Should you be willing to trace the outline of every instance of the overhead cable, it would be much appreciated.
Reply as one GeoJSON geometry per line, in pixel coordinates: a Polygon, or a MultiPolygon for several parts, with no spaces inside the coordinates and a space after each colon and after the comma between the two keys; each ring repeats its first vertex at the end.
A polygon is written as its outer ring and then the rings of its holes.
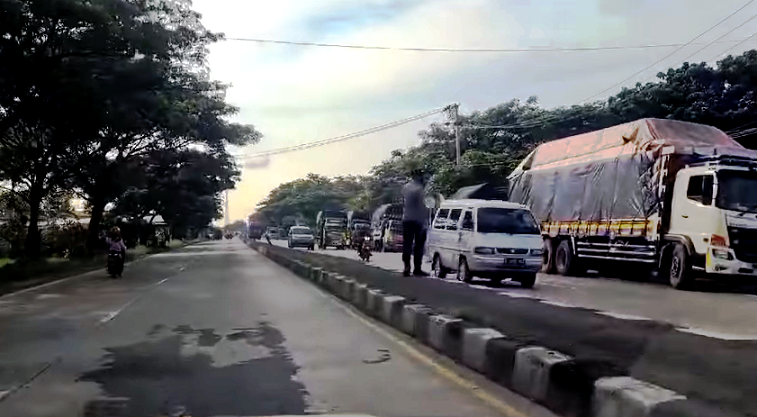
{"type": "Polygon", "coordinates": [[[733,12],[703,32],[665,56],[639,71],[603,90],[583,100],[581,103],[591,100],[605,93],[630,80],[642,73],[654,67],[680,51],[684,48],[711,31],[723,23],[754,2],[756,0],[749,0],[749,1],[733,12]]]}
{"type": "Polygon", "coordinates": [[[303,143],[298,145],[249,154],[239,154],[233,156],[244,158],[253,158],[262,157],[303,150],[349,140],[395,127],[421,119],[447,110],[449,106],[435,109],[415,116],[356,132],[349,134],[312,142],[303,143]]]}
{"type": "Polygon", "coordinates": [[[534,52],[569,52],[592,51],[617,50],[640,49],[648,49],[674,47],[679,47],[683,44],[659,44],[631,45],[625,46],[621,45],[598,47],[541,48],[436,48],[414,47],[398,47],[369,45],[337,44],[266,39],[234,37],[224,38],[228,41],[237,41],[270,44],[277,44],[303,46],[337,48],[394,51],[430,52],[471,53],[511,53],[534,52]]]}

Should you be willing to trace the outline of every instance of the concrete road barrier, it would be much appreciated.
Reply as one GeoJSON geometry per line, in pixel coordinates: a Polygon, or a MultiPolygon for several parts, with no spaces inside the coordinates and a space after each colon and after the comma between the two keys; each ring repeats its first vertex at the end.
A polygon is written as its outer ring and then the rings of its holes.
{"type": "Polygon", "coordinates": [[[554,365],[572,359],[566,355],[540,347],[527,347],[517,351],[515,359],[515,364],[512,379],[512,388],[517,392],[537,401],[542,402],[546,400],[549,391],[551,370],[554,365]]]}
{"type": "Polygon", "coordinates": [[[371,289],[367,292],[365,309],[366,313],[370,315],[375,317],[380,318],[381,311],[383,307],[383,291],[376,289],[371,289]]]}
{"type": "Polygon", "coordinates": [[[594,395],[592,403],[592,417],[651,417],[655,408],[664,403],[679,400],[683,400],[687,397],[655,385],[626,376],[603,378],[596,381],[594,395]]]}
{"type": "Polygon", "coordinates": [[[353,277],[345,277],[299,261],[293,262],[283,254],[264,245],[257,245],[258,251],[281,264],[292,268],[295,272],[348,301],[360,309],[428,345],[445,355],[463,362],[466,366],[562,415],[571,417],[733,417],[742,416],[691,399],[670,390],[626,376],[607,362],[583,358],[579,360],[549,349],[509,339],[495,329],[477,328],[459,318],[445,315],[435,315],[431,307],[419,304],[407,304],[404,297],[385,293],[360,282],[353,277]]]}
{"type": "Polygon", "coordinates": [[[405,298],[400,296],[383,296],[383,303],[381,313],[381,318],[384,322],[398,328],[402,318],[403,306],[405,302],[405,298]]]}
{"type": "Polygon", "coordinates": [[[462,342],[462,321],[461,319],[445,315],[436,315],[430,317],[428,324],[428,342],[435,349],[456,359],[460,358],[460,353],[462,342]]]}
{"type": "Polygon", "coordinates": [[[352,304],[360,309],[364,309],[366,304],[368,288],[367,284],[357,283],[359,284],[354,285],[353,290],[353,295],[352,304]]]}
{"type": "Polygon", "coordinates": [[[433,312],[431,308],[421,304],[411,304],[403,306],[401,322],[401,330],[409,335],[417,337],[420,335],[427,335],[427,330],[428,318],[433,312]],[[424,320],[421,316],[425,317],[424,320]]]}
{"type": "Polygon", "coordinates": [[[472,369],[483,373],[486,372],[488,363],[487,359],[486,350],[487,344],[494,339],[504,338],[504,335],[495,329],[487,328],[469,328],[463,330],[462,353],[462,359],[463,363],[472,369]]]}

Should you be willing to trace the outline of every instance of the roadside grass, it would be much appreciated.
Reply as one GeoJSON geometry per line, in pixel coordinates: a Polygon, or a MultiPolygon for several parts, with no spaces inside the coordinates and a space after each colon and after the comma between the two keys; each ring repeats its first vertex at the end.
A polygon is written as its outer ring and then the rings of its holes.
{"type": "MultiPolygon", "coordinates": [[[[46,258],[32,261],[24,260],[16,260],[5,258],[0,258],[0,295],[19,291],[23,289],[104,268],[108,257],[104,252],[93,256],[78,258],[46,258]]],[[[150,248],[141,245],[127,251],[127,263],[149,255],[177,249],[192,243],[192,241],[173,240],[166,248],[150,248]]]]}

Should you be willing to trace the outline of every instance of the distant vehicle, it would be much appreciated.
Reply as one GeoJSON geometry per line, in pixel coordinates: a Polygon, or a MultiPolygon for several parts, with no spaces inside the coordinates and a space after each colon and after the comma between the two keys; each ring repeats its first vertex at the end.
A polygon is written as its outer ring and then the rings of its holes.
{"type": "Polygon", "coordinates": [[[354,249],[358,249],[363,245],[366,236],[371,236],[371,224],[370,217],[367,212],[353,211],[349,211],[347,214],[347,224],[345,240],[346,245],[354,249]]]}
{"type": "Polygon", "coordinates": [[[261,239],[263,232],[264,228],[261,222],[257,220],[255,215],[253,214],[246,219],[245,226],[245,231],[246,241],[251,240],[255,241],[261,239]]]}
{"type": "Polygon", "coordinates": [[[525,206],[509,202],[481,200],[450,200],[443,202],[435,217],[428,235],[428,247],[432,262],[433,275],[443,279],[450,271],[455,271],[457,279],[464,282],[470,282],[474,276],[496,280],[510,278],[520,282],[522,286],[528,288],[533,287],[537,273],[541,269],[542,255],[542,240],[539,226],[529,210],[525,206]]]}
{"type": "Polygon", "coordinates": [[[566,275],[580,274],[588,268],[596,269],[613,264],[613,268],[625,268],[618,263],[645,265],[650,269],[657,268],[673,288],[686,288],[699,276],[720,279],[738,276],[757,279],[757,152],[746,149],[722,131],[710,126],[670,120],[643,119],[594,132],[545,143],[536,148],[510,175],[510,200],[528,205],[541,225],[544,247],[543,270],[566,275]]]}
{"type": "Polygon", "coordinates": [[[403,204],[399,203],[393,204],[386,204],[379,207],[372,215],[371,228],[371,235],[373,243],[374,251],[379,252],[384,251],[387,238],[387,231],[390,231],[390,240],[394,247],[387,248],[390,250],[398,250],[396,246],[399,243],[401,251],[401,240],[397,242],[397,236],[401,239],[402,231],[403,204]],[[393,230],[389,228],[391,222],[393,230]]]}
{"type": "Polygon", "coordinates": [[[401,220],[396,220],[392,219],[386,221],[384,229],[383,236],[380,247],[380,251],[385,252],[401,252],[403,248],[403,224],[401,220]]]}
{"type": "Polygon", "coordinates": [[[276,240],[276,239],[280,239],[280,228],[273,226],[271,226],[266,229],[266,232],[270,238],[276,240]]]}
{"type": "Polygon", "coordinates": [[[329,245],[339,249],[344,249],[345,245],[345,233],[347,222],[347,216],[345,212],[336,210],[325,210],[318,213],[316,221],[316,241],[320,249],[326,249],[329,245]]]}
{"type": "Polygon", "coordinates": [[[291,248],[301,247],[305,247],[309,250],[313,250],[315,242],[314,236],[312,231],[309,227],[303,226],[293,226],[289,229],[288,238],[288,247],[291,248]]]}

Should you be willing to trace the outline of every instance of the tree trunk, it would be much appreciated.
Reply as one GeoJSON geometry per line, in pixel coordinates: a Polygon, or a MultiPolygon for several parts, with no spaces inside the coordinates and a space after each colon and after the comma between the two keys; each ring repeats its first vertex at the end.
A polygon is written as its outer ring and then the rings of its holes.
{"type": "Polygon", "coordinates": [[[98,249],[100,244],[100,238],[99,234],[100,230],[100,224],[103,218],[103,215],[106,204],[105,199],[99,196],[95,195],[92,200],[92,208],[91,217],[88,229],[87,246],[87,250],[91,253],[98,249]]]}
{"type": "Polygon", "coordinates": [[[42,187],[35,184],[32,187],[29,194],[29,205],[30,213],[25,248],[26,256],[31,259],[37,259],[40,254],[41,238],[39,226],[40,209],[42,198],[42,187]]]}

